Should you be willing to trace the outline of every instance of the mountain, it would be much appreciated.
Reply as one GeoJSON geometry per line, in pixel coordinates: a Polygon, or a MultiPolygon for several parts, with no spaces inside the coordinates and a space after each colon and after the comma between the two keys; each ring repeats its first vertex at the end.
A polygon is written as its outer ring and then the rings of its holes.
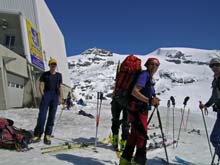
{"type": "MultiPolygon", "coordinates": [[[[155,86],[158,96],[161,100],[161,105],[166,106],[168,100],[172,95],[176,100],[176,107],[183,107],[183,101],[186,96],[190,96],[189,104],[189,108],[194,109],[198,108],[198,101],[200,100],[204,102],[210,97],[211,91],[212,72],[208,66],[208,64],[211,58],[216,57],[220,58],[220,50],[207,50],[188,48],[160,48],[146,55],[137,55],[142,61],[142,65],[150,57],[155,57],[159,59],[161,64],[155,76],[156,86],[155,86]]],[[[120,55],[106,50],[95,48],[87,50],[80,55],[68,57],[68,61],[72,84],[75,90],[74,92],[77,98],[81,98],[89,100],[95,100],[97,91],[103,91],[105,99],[111,100],[111,96],[114,86],[116,70],[118,62],[123,60],[127,55],[120,55]]]]}

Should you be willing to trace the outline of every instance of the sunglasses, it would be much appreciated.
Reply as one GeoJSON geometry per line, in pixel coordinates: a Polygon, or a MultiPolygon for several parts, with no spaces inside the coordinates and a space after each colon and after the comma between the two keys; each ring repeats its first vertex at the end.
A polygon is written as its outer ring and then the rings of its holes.
{"type": "Polygon", "coordinates": [[[159,67],[159,64],[155,63],[149,63],[149,65],[159,67]]]}
{"type": "Polygon", "coordinates": [[[49,64],[55,66],[58,64],[54,63],[49,64]]]}
{"type": "Polygon", "coordinates": [[[218,67],[220,66],[220,64],[216,63],[212,64],[210,64],[209,67],[212,68],[215,66],[218,67]]]}

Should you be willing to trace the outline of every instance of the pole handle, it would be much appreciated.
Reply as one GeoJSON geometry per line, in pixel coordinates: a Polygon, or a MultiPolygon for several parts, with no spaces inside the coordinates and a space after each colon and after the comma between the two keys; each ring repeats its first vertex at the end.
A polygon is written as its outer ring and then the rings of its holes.
{"type": "Polygon", "coordinates": [[[171,96],[170,99],[172,103],[173,107],[175,104],[175,100],[173,96],[171,96]]]}
{"type": "Polygon", "coordinates": [[[188,101],[190,98],[188,95],[187,98],[186,96],[183,103],[186,107],[188,101]]]}

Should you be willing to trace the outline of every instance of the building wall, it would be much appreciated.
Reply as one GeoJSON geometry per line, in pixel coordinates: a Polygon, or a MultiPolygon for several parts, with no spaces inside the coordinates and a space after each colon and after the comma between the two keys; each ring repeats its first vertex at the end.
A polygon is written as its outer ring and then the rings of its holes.
{"type": "Polygon", "coordinates": [[[0,11],[5,11],[22,12],[25,18],[26,17],[40,32],[41,36],[43,53],[45,58],[45,65],[48,70],[48,65],[47,67],[48,62],[51,57],[56,58],[58,62],[58,71],[62,73],[63,77],[63,83],[66,85],[71,86],[70,78],[70,74],[69,74],[67,61],[65,43],[63,35],[58,26],[55,20],[46,4],[44,0],[0,0],[0,11]]]}
{"type": "Polygon", "coordinates": [[[6,97],[7,97],[6,94],[6,89],[4,88],[5,86],[5,75],[4,77],[5,73],[4,75],[3,62],[1,55],[0,58],[0,92],[1,90],[0,95],[0,110],[5,109],[6,109],[6,103],[7,105],[6,100],[7,102],[6,97]]]}
{"type": "MultiPolygon", "coordinates": [[[[40,97],[38,88],[39,84],[39,77],[41,72],[32,65],[28,64],[26,59],[23,57],[29,55],[27,45],[27,36],[26,32],[25,19],[28,19],[39,31],[41,35],[42,47],[45,58],[45,62],[46,70],[48,69],[47,63],[51,57],[56,58],[58,62],[58,72],[62,73],[63,77],[63,93],[65,98],[70,88],[71,84],[67,61],[65,44],[64,37],[51,13],[48,8],[44,0],[0,0],[0,13],[14,13],[20,15],[20,19],[21,23],[19,27],[22,32],[22,39],[24,48],[23,52],[17,52],[18,54],[6,48],[0,44],[0,92],[0,101],[0,109],[5,109],[10,108],[7,100],[9,95],[8,86],[7,73],[14,74],[13,79],[17,76],[21,77],[25,80],[24,85],[23,106],[34,106],[39,105],[40,97]],[[3,58],[6,56],[15,58],[3,66],[3,58]]],[[[21,44],[21,39],[19,43],[21,44]]]]}
{"type": "MultiPolygon", "coordinates": [[[[20,100],[15,100],[17,97],[23,100],[23,104],[27,96],[23,93],[19,92],[21,93],[18,95],[15,94],[14,97],[12,91],[12,88],[10,88],[10,92],[8,85],[12,84],[15,85],[22,85],[22,90],[24,90],[24,88],[31,88],[29,87],[25,87],[24,86],[24,82],[25,84],[29,81],[28,78],[29,77],[27,69],[27,60],[14,52],[8,49],[0,44],[0,93],[0,109],[7,109],[11,107],[11,105],[16,105],[14,104],[9,103],[12,102],[17,103],[15,102],[20,100]],[[11,82],[10,83],[10,84],[7,83],[11,82]],[[12,96],[13,96],[13,97],[9,97],[12,96]]],[[[15,92],[17,91],[16,86],[14,86],[15,88],[15,92]]],[[[19,105],[23,106],[22,103],[19,105]]],[[[18,87],[21,89],[21,86],[18,87]]]]}
{"type": "Polygon", "coordinates": [[[21,31],[20,24],[20,19],[18,14],[8,13],[1,13],[1,9],[0,12],[0,24],[3,23],[2,19],[5,19],[7,23],[6,29],[4,29],[0,27],[0,44],[1,44],[9,48],[17,53],[22,56],[25,56],[24,51],[23,45],[22,43],[22,39],[20,31],[21,31]],[[14,37],[15,39],[13,44],[12,41],[6,45],[6,38],[8,37],[14,37]]]}
{"type": "Polygon", "coordinates": [[[25,78],[28,78],[27,66],[27,62],[25,58],[22,57],[10,50],[0,44],[0,55],[3,59],[3,57],[7,58],[7,57],[11,59],[9,63],[8,61],[5,65],[5,67],[7,71],[15,74],[19,76],[21,76],[25,78]]]}
{"type": "Polygon", "coordinates": [[[48,69],[48,62],[51,57],[57,59],[58,63],[58,72],[61,72],[63,77],[63,83],[66,85],[71,86],[70,79],[70,74],[69,74],[67,61],[65,44],[64,37],[57,24],[55,20],[47,6],[44,0],[37,0],[36,2],[37,14],[40,27],[40,31],[42,38],[42,43],[43,51],[45,55],[46,58],[45,65],[48,69]]]}
{"type": "Polygon", "coordinates": [[[35,27],[39,28],[38,25],[36,14],[34,11],[35,11],[34,0],[0,0],[0,10],[3,11],[5,10],[8,11],[22,12],[28,20],[30,20],[35,27]]]}

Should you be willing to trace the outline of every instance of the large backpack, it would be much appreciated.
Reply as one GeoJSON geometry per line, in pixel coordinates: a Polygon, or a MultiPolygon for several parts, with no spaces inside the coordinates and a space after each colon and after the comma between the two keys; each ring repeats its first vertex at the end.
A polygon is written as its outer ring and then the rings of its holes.
{"type": "Polygon", "coordinates": [[[129,102],[131,98],[131,92],[134,86],[141,71],[141,60],[137,57],[133,55],[128,55],[121,64],[117,72],[116,79],[115,87],[114,92],[114,97],[119,104],[124,107],[128,107],[129,102]]]}
{"type": "Polygon", "coordinates": [[[0,148],[4,148],[14,150],[14,149],[18,151],[24,151],[28,149],[28,144],[31,143],[31,137],[32,137],[31,133],[23,129],[18,129],[17,127],[13,126],[14,122],[12,120],[4,118],[0,118],[0,148]]]}

